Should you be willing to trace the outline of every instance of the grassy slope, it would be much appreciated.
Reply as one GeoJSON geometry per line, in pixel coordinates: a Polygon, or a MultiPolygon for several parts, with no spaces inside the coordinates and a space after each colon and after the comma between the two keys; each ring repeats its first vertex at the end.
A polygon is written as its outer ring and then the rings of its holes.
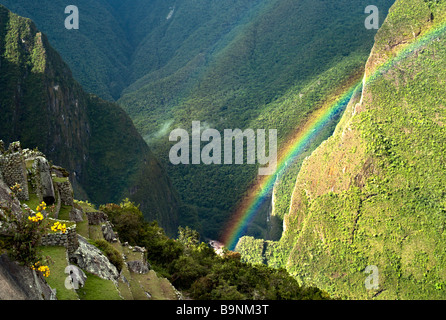
{"type": "MultiPolygon", "coordinates": [[[[316,285],[339,297],[388,299],[445,298],[445,273],[444,236],[445,216],[444,185],[446,132],[444,127],[446,114],[444,106],[446,94],[443,83],[446,66],[445,36],[441,35],[436,41],[426,44],[366,85],[362,104],[357,106],[359,96],[353,100],[334,136],[320,147],[305,161],[297,180],[290,213],[286,218],[286,231],[281,240],[281,245],[292,249],[286,264],[287,269],[303,283],[316,285]],[[368,265],[376,265],[380,271],[379,290],[365,290],[364,281],[367,276],[364,271],[368,265]],[[357,112],[353,116],[353,107],[357,112]]],[[[371,74],[377,65],[393,57],[399,48],[418,39],[429,29],[445,22],[446,4],[433,5],[430,10],[428,4],[420,0],[399,0],[393,7],[386,22],[377,35],[376,42],[367,66],[367,74],[371,74]],[[431,22],[431,9],[434,18],[431,22]]]]}
{"type": "MultiPolygon", "coordinates": [[[[160,277],[152,270],[147,274],[136,274],[130,271],[125,263],[122,273],[129,283],[125,283],[119,278],[117,287],[112,281],[102,279],[92,274],[86,273],[87,279],[85,286],[76,291],[65,288],[65,280],[67,276],[64,269],[69,265],[67,258],[66,248],[60,247],[40,247],[44,261],[50,268],[50,276],[46,279],[49,285],[57,290],[57,300],[64,300],[150,300],[176,300],[177,296],[168,280],[160,277]],[[151,298],[147,296],[146,292],[150,292],[151,298]]],[[[76,223],[77,232],[86,238],[92,241],[104,238],[102,237],[101,226],[88,225],[87,219],[84,213],[84,221],[76,223]]],[[[127,261],[134,260],[144,260],[143,254],[133,252],[127,247],[122,246],[119,241],[112,244],[114,248],[127,257],[127,261]]],[[[89,203],[76,201],[76,206],[84,212],[96,211],[95,207],[89,203]]]]}

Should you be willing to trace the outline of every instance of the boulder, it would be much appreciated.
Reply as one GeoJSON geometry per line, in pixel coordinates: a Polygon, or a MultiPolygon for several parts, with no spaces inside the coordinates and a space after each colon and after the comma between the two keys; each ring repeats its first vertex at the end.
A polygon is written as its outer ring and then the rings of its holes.
{"type": "Polygon", "coordinates": [[[10,260],[6,254],[0,256],[0,300],[56,300],[55,294],[55,290],[52,290],[40,274],[27,267],[22,266],[15,262],[10,260]]]}
{"type": "Polygon", "coordinates": [[[69,218],[70,220],[75,222],[79,222],[83,221],[83,212],[80,210],[74,207],[73,207],[69,214],[69,218]]]}
{"type": "Polygon", "coordinates": [[[108,221],[108,215],[101,211],[97,211],[95,212],[86,212],[88,220],[89,225],[100,225],[108,221]]]}
{"type": "Polygon", "coordinates": [[[65,281],[66,281],[65,286],[69,288],[71,287],[72,288],[77,289],[83,287],[84,287],[87,277],[83,271],[79,268],[73,265],[70,265],[65,268],[65,273],[69,275],[69,277],[67,277],[65,281]]]}
{"type": "Polygon", "coordinates": [[[144,247],[134,246],[133,248],[133,252],[137,252],[144,253],[146,252],[146,249],[144,247]]]}
{"type": "Polygon", "coordinates": [[[33,165],[33,168],[36,174],[36,180],[38,187],[38,192],[44,202],[48,205],[54,205],[56,197],[55,194],[53,182],[51,174],[50,166],[46,158],[40,156],[35,158],[33,165]]]}
{"type": "Polygon", "coordinates": [[[111,223],[108,220],[106,223],[102,225],[102,232],[105,240],[109,242],[117,242],[117,237],[114,231],[113,231],[111,223]]]}
{"type": "Polygon", "coordinates": [[[79,246],[77,250],[69,256],[70,262],[76,264],[82,269],[88,272],[96,275],[103,279],[108,280],[113,280],[115,283],[119,276],[119,273],[115,266],[111,263],[108,259],[98,248],[91,244],[83,237],[78,235],[79,246]]]}
{"type": "Polygon", "coordinates": [[[136,260],[134,261],[128,261],[127,264],[128,267],[131,272],[141,274],[145,274],[149,272],[149,265],[146,263],[140,260],[136,260]]]}

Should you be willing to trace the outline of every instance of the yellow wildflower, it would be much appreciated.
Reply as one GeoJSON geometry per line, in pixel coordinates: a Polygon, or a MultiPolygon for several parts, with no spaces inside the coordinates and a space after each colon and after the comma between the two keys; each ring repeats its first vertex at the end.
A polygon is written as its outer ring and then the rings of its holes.
{"type": "Polygon", "coordinates": [[[43,202],[37,206],[36,211],[40,212],[44,210],[46,210],[46,204],[47,203],[43,202]]]}
{"type": "Polygon", "coordinates": [[[55,222],[53,226],[52,225],[51,230],[55,232],[60,231],[64,233],[66,233],[67,228],[66,225],[67,224],[62,224],[59,222],[55,222]]]}
{"type": "Polygon", "coordinates": [[[40,260],[33,265],[31,267],[32,270],[36,270],[40,272],[41,272],[44,277],[49,277],[50,273],[50,270],[48,266],[46,266],[40,265],[40,260]]]}
{"type": "Polygon", "coordinates": [[[38,222],[43,220],[44,218],[44,216],[39,212],[34,216],[30,216],[29,215],[28,220],[35,222],[38,222]]]}

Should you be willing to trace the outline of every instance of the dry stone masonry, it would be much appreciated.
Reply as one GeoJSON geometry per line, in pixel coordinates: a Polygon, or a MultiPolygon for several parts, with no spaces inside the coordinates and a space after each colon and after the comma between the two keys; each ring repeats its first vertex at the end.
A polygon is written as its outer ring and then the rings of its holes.
{"type": "Polygon", "coordinates": [[[19,200],[24,201],[29,200],[28,179],[26,167],[25,160],[23,156],[21,147],[20,142],[15,142],[10,144],[8,150],[4,151],[4,144],[1,140],[0,147],[0,169],[2,180],[6,183],[8,187],[13,187],[17,182],[21,187],[21,191],[17,192],[17,196],[19,200]]]}
{"type": "Polygon", "coordinates": [[[62,246],[67,248],[68,254],[72,254],[79,248],[79,244],[76,231],[76,225],[71,227],[67,228],[67,232],[65,234],[60,232],[56,233],[51,233],[46,235],[42,237],[41,244],[43,246],[62,246]]]}
{"type": "Polygon", "coordinates": [[[55,185],[59,193],[61,202],[63,205],[72,206],[73,206],[74,202],[72,185],[68,179],[69,178],[64,178],[67,180],[63,181],[55,181],[55,185]]]}
{"type": "Polygon", "coordinates": [[[36,193],[40,201],[44,201],[48,205],[53,205],[56,201],[56,195],[60,195],[60,200],[63,205],[73,206],[74,202],[74,194],[72,186],[69,180],[67,171],[63,168],[56,166],[51,166],[43,153],[36,150],[24,149],[21,148],[20,142],[14,142],[10,144],[9,148],[5,150],[4,142],[0,139],[0,180],[4,181],[8,187],[13,187],[16,183],[20,185],[21,191],[17,193],[19,201],[25,201],[29,200],[29,192],[28,181],[36,193]],[[32,162],[31,168],[27,169],[26,163],[32,162]],[[53,182],[53,174],[55,178],[53,182]]]}
{"type": "MultiPolygon", "coordinates": [[[[45,156],[36,150],[22,149],[19,142],[12,143],[6,151],[3,143],[0,139],[0,203],[9,203],[11,208],[17,215],[22,214],[25,208],[31,209],[25,203],[21,204],[19,200],[24,201],[29,200],[29,196],[36,194],[39,201],[43,201],[49,206],[54,206],[53,218],[58,218],[60,205],[71,206],[69,217],[70,221],[59,221],[62,223],[73,224],[67,228],[66,233],[58,232],[45,234],[41,239],[40,246],[60,246],[66,248],[68,260],[79,267],[104,279],[113,281],[116,285],[121,273],[118,270],[103,253],[103,252],[76,232],[76,223],[84,220],[84,213],[88,219],[88,226],[100,226],[103,237],[106,241],[113,243],[119,242],[118,234],[113,229],[113,225],[109,220],[107,214],[101,211],[85,212],[74,203],[74,194],[72,186],[69,180],[69,173],[63,168],[56,166],[51,166],[45,156]],[[13,200],[10,189],[15,183],[20,184],[22,190],[18,194],[17,198],[13,200]]],[[[133,253],[131,261],[126,261],[128,257],[123,257],[130,272],[140,274],[147,274],[151,268],[147,261],[146,249],[142,247],[131,247],[127,245],[129,250],[140,254],[140,260],[133,253]]],[[[0,232],[8,230],[0,225],[0,232]]],[[[1,264],[0,266],[0,282],[1,278],[1,264]]]]}

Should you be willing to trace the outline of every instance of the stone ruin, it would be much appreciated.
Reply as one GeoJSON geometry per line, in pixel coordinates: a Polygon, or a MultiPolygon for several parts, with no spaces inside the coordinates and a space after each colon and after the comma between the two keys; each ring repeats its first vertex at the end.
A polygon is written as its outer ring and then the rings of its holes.
{"type": "MultiPolygon", "coordinates": [[[[49,206],[56,205],[56,218],[61,204],[72,207],[70,214],[70,220],[75,222],[82,221],[83,210],[74,207],[74,195],[72,186],[69,180],[69,174],[65,169],[50,164],[43,153],[37,151],[21,148],[20,142],[11,143],[6,151],[3,143],[0,139],[0,200],[12,201],[10,188],[16,184],[20,185],[21,191],[17,195],[12,208],[17,214],[21,214],[22,208],[19,201],[29,201],[30,192],[37,194],[39,201],[43,201],[49,206]]],[[[104,279],[111,280],[116,283],[120,275],[115,266],[111,264],[101,251],[76,232],[76,225],[67,228],[67,233],[50,233],[43,236],[41,242],[42,246],[61,246],[66,247],[69,261],[90,272],[95,274],[104,279]]],[[[111,243],[119,241],[118,234],[113,231],[113,226],[104,212],[97,211],[93,212],[85,212],[88,220],[88,225],[100,226],[104,239],[111,243]]],[[[149,272],[150,266],[146,261],[144,248],[135,247],[133,251],[141,253],[141,260],[126,261],[129,270],[135,273],[143,274],[149,272]]],[[[23,204],[23,209],[27,206],[23,204]]]]}
{"type": "MultiPolygon", "coordinates": [[[[49,206],[55,204],[57,198],[59,203],[66,205],[74,205],[72,186],[67,177],[65,181],[62,179],[60,183],[53,183],[53,175],[58,176],[53,173],[53,169],[43,154],[38,151],[21,148],[20,142],[14,142],[10,144],[9,148],[5,151],[4,142],[0,139],[0,198],[7,202],[12,201],[10,188],[19,183],[21,191],[16,192],[17,198],[12,207],[14,213],[21,214],[21,204],[16,200],[25,201],[29,200],[29,194],[33,191],[37,194],[39,201],[43,201],[49,206]],[[27,169],[26,162],[32,163],[31,168],[27,169]],[[28,189],[30,185],[32,190],[28,189]]],[[[73,253],[79,246],[77,239],[77,234],[75,228],[68,228],[66,234],[60,234],[58,233],[45,235],[42,239],[42,245],[48,245],[63,246],[67,248],[69,253],[73,253]]],[[[66,172],[63,168],[57,167],[58,172],[66,172]]],[[[24,208],[28,206],[23,204],[24,208]]]]}
{"type": "Polygon", "coordinates": [[[14,142],[10,144],[9,148],[5,150],[4,142],[0,139],[0,179],[10,188],[19,183],[21,191],[17,192],[17,196],[20,201],[25,201],[29,200],[29,185],[35,191],[40,201],[44,201],[49,206],[55,204],[57,199],[60,199],[61,204],[69,206],[73,206],[74,202],[74,193],[71,183],[68,178],[69,174],[65,169],[57,166],[51,166],[44,154],[38,151],[21,148],[20,142],[14,142]],[[26,164],[32,162],[31,168],[28,169],[26,164]],[[53,181],[53,177],[59,178],[53,181]]]}
{"type": "Polygon", "coordinates": [[[28,177],[26,167],[25,159],[22,153],[20,142],[15,142],[10,144],[8,150],[5,150],[3,141],[0,140],[0,178],[5,182],[7,186],[11,188],[16,184],[20,184],[20,190],[17,194],[18,199],[21,201],[25,201],[29,200],[28,177]]]}
{"type": "Polygon", "coordinates": [[[79,247],[78,237],[75,226],[67,228],[67,233],[51,233],[43,236],[41,241],[41,245],[46,246],[62,246],[66,248],[68,255],[72,255],[79,247]]]}
{"type": "Polygon", "coordinates": [[[57,190],[58,190],[61,202],[63,205],[72,206],[74,205],[74,199],[73,195],[74,195],[72,186],[68,178],[64,181],[60,182],[58,181],[54,182],[55,185],[57,190]]]}

